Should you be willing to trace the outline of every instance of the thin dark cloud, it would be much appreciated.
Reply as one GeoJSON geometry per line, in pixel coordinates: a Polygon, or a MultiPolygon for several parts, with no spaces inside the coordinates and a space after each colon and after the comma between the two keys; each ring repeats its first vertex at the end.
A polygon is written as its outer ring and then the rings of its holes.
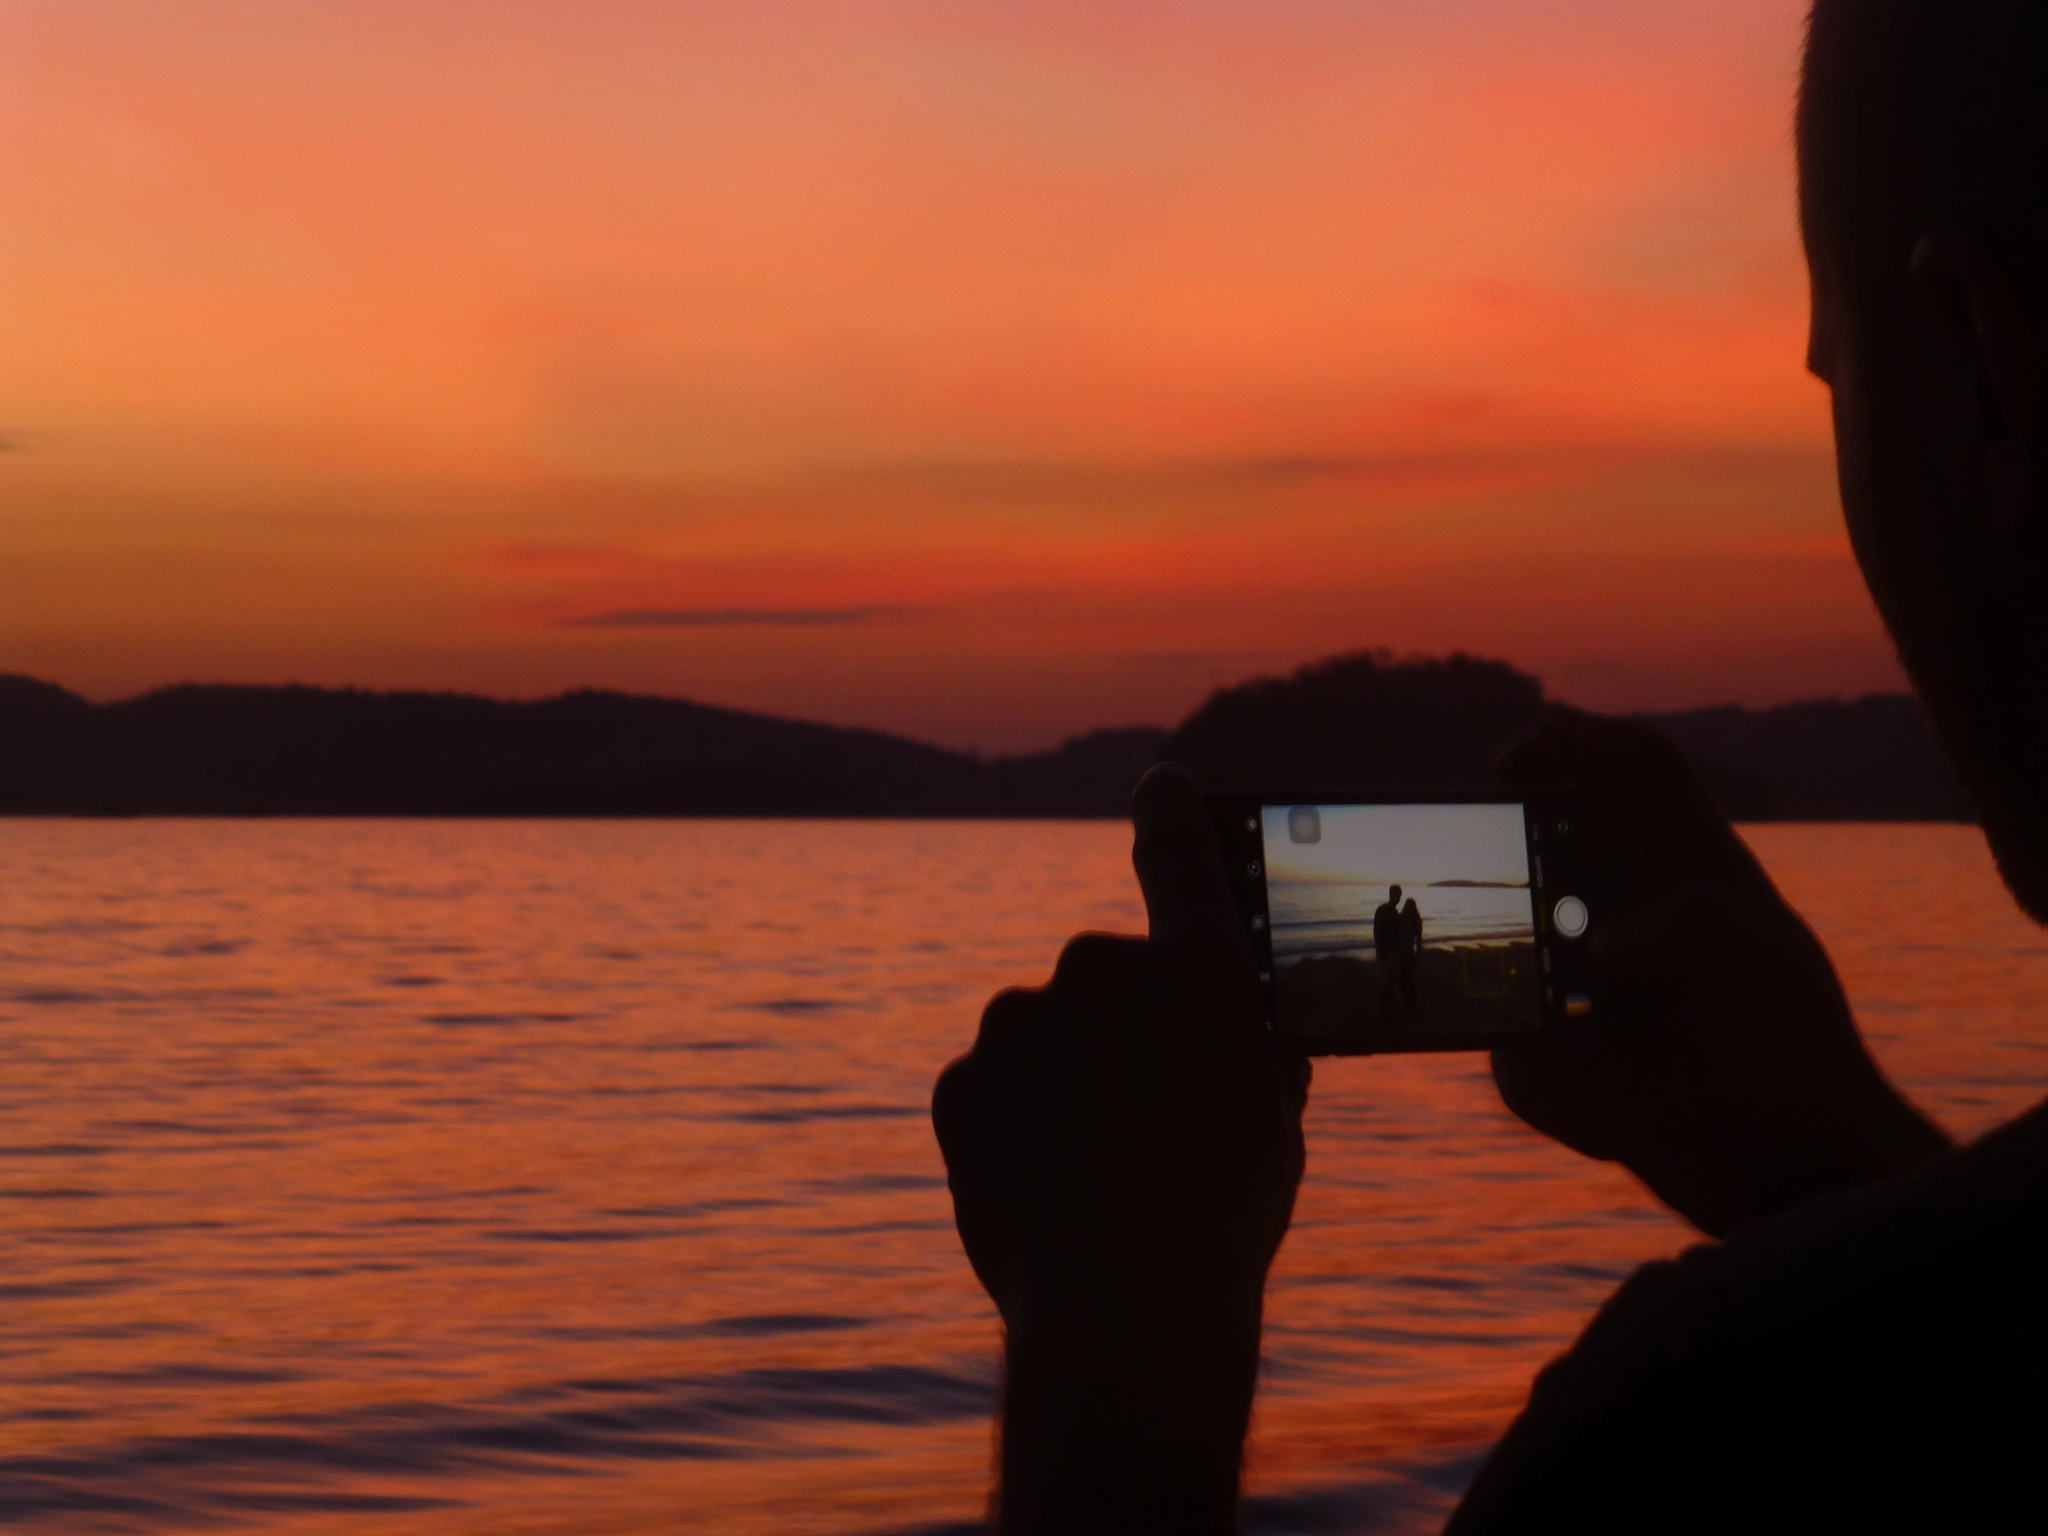
{"type": "Polygon", "coordinates": [[[866,606],[862,607],[628,608],[610,610],[560,621],[570,627],[625,628],[697,628],[764,627],[798,628],[856,626],[929,616],[934,610],[910,607],[866,606]]]}
{"type": "Polygon", "coordinates": [[[1211,669],[1219,667],[1260,667],[1286,664],[1297,659],[1297,653],[1271,650],[1236,650],[1232,651],[1208,651],[1131,653],[1116,659],[1140,666],[1167,669],[1211,669]]]}
{"type": "Polygon", "coordinates": [[[1321,486],[1392,490],[1433,482],[1453,483],[1550,471],[1600,456],[1596,449],[1547,447],[1522,449],[1480,448],[1361,454],[1277,453],[1134,463],[933,460],[842,466],[819,472],[825,478],[989,499],[1083,499],[1092,497],[1291,489],[1321,486]]]}

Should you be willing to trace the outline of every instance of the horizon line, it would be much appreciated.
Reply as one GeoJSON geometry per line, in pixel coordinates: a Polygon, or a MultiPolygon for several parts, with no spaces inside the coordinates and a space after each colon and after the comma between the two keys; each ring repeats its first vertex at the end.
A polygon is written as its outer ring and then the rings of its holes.
{"type": "MultiPolygon", "coordinates": [[[[974,747],[949,746],[878,726],[837,723],[742,705],[710,703],[688,696],[585,684],[534,695],[498,694],[453,687],[376,687],[351,683],[199,681],[190,679],[154,685],[120,697],[95,699],[56,682],[24,672],[0,669],[0,687],[13,683],[54,690],[90,709],[114,708],[180,690],[292,691],[395,697],[413,696],[463,699],[509,706],[534,706],[585,695],[658,702],[834,730],[867,732],[966,757],[995,762],[1038,755],[1096,735],[1134,731],[1156,731],[1169,736],[1181,723],[1128,722],[1092,725],[1068,733],[1052,746],[991,754],[974,747]]],[[[1614,717],[1659,719],[1730,710],[1753,714],[1821,705],[1851,705],[1873,700],[1910,700],[1919,706],[1919,695],[1909,690],[1869,690],[1855,695],[1833,694],[1754,705],[1734,701],[1663,709],[1638,709],[1616,712],[1614,717]]],[[[1257,683],[1284,679],[1290,673],[1253,675],[1212,689],[1210,697],[1257,683]]],[[[1590,714],[1606,714],[1545,696],[1543,704],[1590,714]]]]}

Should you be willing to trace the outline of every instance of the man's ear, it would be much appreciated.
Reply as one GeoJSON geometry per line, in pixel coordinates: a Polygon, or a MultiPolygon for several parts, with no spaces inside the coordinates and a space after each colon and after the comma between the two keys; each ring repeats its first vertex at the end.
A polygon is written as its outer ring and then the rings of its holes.
{"type": "Polygon", "coordinates": [[[1921,236],[1911,257],[1911,275],[1925,311],[1968,396],[1967,407],[1990,497],[1990,513],[1995,526],[2017,530],[2040,518],[2039,495],[2048,482],[2043,454],[2048,445],[2039,327],[2033,307],[2021,301],[2012,269],[1984,241],[1951,229],[1935,229],[1921,236]]]}

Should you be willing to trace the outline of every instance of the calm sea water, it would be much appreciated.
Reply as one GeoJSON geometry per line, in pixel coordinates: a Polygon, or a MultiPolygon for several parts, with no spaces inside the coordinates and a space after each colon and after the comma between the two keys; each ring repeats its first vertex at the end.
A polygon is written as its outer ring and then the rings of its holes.
{"type": "MultiPolygon", "coordinates": [[[[286,1533],[943,1532],[972,1530],[987,1475],[994,1320],[958,1252],[924,1106],[936,1068],[968,1044],[987,993],[1042,979],[1067,932],[1140,924],[1122,829],[1104,824],[159,822],[0,822],[0,1515],[31,1531],[174,1531],[236,1524],[286,1533]]],[[[1547,1145],[1502,1112],[1475,1057],[1324,1062],[1311,1103],[1309,1178],[1274,1281],[1265,1383],[1251,1459],[1255,1528],[1271,1532],[1429,1529],[1520,1401],[1528,1380],[1631,1267],[1688,1239],[1627,1177],[1547,1145]]],[[[1880,1057],[1952,1129],[1977,1133],[2048,1093],[2048,943],[2012,909],[1969,828],[1771,827],[1751,840],[1833,949],[1880,1057]]]]}

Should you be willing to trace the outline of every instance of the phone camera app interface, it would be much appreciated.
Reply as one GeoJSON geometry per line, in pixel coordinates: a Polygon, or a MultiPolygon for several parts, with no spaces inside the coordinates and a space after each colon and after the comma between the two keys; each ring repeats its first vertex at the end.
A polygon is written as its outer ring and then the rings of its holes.
{"type": "Polygon", "coordinates": [[[1540,1027],[1533,908],[1523,808],[1514,804],[1265,806],[1263,820],[1277,1032],[1292,1039],[1367,1045],[1383,1040],[1419,1043],[1430,1037],[1496,1038],[1535,1033],[1540,1027]]]}

